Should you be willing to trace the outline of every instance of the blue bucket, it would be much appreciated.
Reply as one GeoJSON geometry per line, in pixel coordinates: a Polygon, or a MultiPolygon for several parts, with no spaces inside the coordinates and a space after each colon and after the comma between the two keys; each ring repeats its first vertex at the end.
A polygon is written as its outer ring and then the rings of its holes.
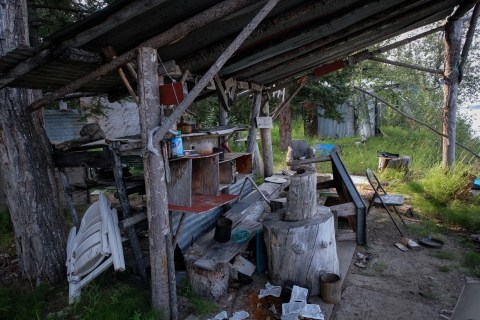
{"type": "Polygon", "coordinates": [[[316,144],[318,145],[314,145],[310,148],[312,148],[316,150],[316,157],[330,155],[330,154],[332,150],[335,146],[334,144],[316,144]]]}

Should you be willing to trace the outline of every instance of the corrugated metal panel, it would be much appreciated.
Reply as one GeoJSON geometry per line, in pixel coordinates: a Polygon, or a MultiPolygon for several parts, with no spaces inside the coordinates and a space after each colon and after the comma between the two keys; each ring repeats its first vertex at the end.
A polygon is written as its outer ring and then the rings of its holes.
{"type": "Polygon", "coordinates": [[[4,71],[31,57],[32,56],[36,53],[36,51],[29,47],[23,46],[19,46],[12,51],[7,53],[6,55],[0,57],[0,74],[4,71]]]}
{"type": "MultiPolygon", "coordinates": [[[[109,109],[105,109],[106,117],[100,116],[96,116],[88,119],[88,123],[98,123],[105,133],[107,138],[116,138],[128,136],[138,135],[140,134],[139,111],[137,105],[133,102],[111,103],[105,98],[101,98],[99,102],[109,109]]],[[[80,98],[80,104],[82,108],[90,106],[96,98],[80,98]]]]}
{"type": "MultiPolygon", "coordinates": [[[[337,108],[338,111],[343,114],[344,122],[340,123],[335,120],[318,117],[318,133],[321,137],[328,138],[340,138],[352,136],[355,134],[354,121],[354,107],[348,103],[345,103],[338,107],[337,108]]],[[[323,116],[324,110],[320,108],[318,110],[319,114],[323,116]]]]}
{"type": "MultiPolygon", "coordinates": [[[[207,212],[200,214],[188,213],[183,226],[178,240],[178,244],[183,253],[191,246],[192,238],[194,243],[211,230],[213,229],[218,218],[224,214],[224,207],[218,207],[207,212]]],[[[176,211],[175,210],[172,214],[172,224],[175,233],[183,212],[176,211]]],[[[230,187],[230,194],[238,194],[243,184],[244,180],[242,179],[230,187]]],[[[250,182],[248,182],[243,193],[244,196],[251,192],[252,188],[250,182]]]]}
{"type": "Polygon", "coordinates": [[[78,122],[82,116],[80,112],[76,110],[74,111],[67,111],[45,110],[46,133],[50,141],[61,142],[73,139],[80,137],[80,132],[82,128],[87,122],[78,122]]]}

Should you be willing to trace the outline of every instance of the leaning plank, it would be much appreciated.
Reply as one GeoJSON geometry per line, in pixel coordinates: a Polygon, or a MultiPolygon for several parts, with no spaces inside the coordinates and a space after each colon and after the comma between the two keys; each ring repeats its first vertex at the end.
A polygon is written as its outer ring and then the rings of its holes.
{"type": "Polygon", "coordinates": [[[221,267],[221,265],[228,262],[235,257],[242,247],[246,246],[248,242],[256,233],[256,232],[262,228],[261,224],[257,222],[249,222],[245,223],[242,223],[237,226],[237,228],[233,229],[232,233],[238,230],[245,230],[249,232],[249,236],[247,240],[243,242],[238,242],[230,241],[225,243],[221,243],[217,242],[198,260],[193,264],[196,266],[205,269],[213,271],[221,267]]]}
{"type": "Polygon", "coordinates": [[[288,162],[287,163],[288,166],[294,166],[306,164],[321,162],[331,161],[331,156],[325,156],[321,157],[302,160],[295,160],[288,162]]]}

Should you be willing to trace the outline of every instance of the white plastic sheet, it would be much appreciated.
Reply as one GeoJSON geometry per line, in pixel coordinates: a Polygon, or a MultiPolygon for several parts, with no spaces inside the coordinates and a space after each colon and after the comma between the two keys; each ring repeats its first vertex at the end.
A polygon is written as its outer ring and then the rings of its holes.
{"type": "Polygon", "coordinates": [[[281,292],[283,287],[271,285],[268,281],[265,286],[267,288],[265,289],[261,289],[258,298],[262,298],[266,296],[270,296],[280,297],[281,292]]]}
{"type": "Polygon", "coordinates": [[[307,302],[308,290],[308,289],[294,285],[292,289],[291,298],[290,297],[290,302],[307,302]]]}
{"type": "Polygon", "coordinates": [[[307,318],[315,319],[320,320],[324,320],[324,316],[321,311],[320,306],[316,304],[307,304],[302,310],[300,313],[300,316],[307,318]]]}
{"type": "Polygon", "coordinates": [[[207,320],[222,320],[228,318],[227,312],[225,310],[221,312],[214,316],[215,317],[207,320]]]}
{"type": "Polygon", "coordinates": [[[228,319],[231,320],[241,320],[245,319],[249,317],[249,313],[245,311],[241,310],[241,311],[234,312],[233,316],[230,318],[228,319]]]}

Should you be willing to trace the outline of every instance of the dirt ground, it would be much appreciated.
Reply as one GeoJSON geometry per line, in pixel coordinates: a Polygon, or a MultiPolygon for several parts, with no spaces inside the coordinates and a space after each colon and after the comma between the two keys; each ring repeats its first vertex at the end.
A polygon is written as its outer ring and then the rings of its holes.
{"type": "MultiPolygon", "coordinates": [[[[397,319],[413,320],[438,319],[439,314],[450,315],[465,283],[470,271],[462,266],[464,248],[461,242],[462,237],[455,233],[432,235],[446,242],[442,249],[434,249],[422,247],[418,250],[402,251],[394,246],[401,238],[384,209],[373,209],[367,218],[368,238],[368,245],[357,247],[342,286],[342,301],[335,305],[329,319],[333,320],[366,319],[374,320],[397,319]],[[365,269],[355,265],[357,252],[371,257],[365,269]]],[[[227,295],[217,302],[218,313],[225,309],[230,317],[236,311],[244,310],[250,313],[249,319],[266,320],[279,318],[283,301],[279,298],[270,297],[258,299],[257,295],[268,280],[268,275],[254,273],[254,283],[247,285],[232,284],[227,295]],[[274,304],[278,315],[269,310],[274,304]]],[[[411,239],[419,240],[409,230],[403,227],[399,219],[395,217],[400,226],[411,239]]],[[[408,219],[406,224],[418,224],[414,219],[408,219]]],[[[209,317],[198,318],[191,315],[189,319],[208,319],[209,317]]]]}
{"type": "MultiPolygon", "coordinates": [[[[432,249],[423,247],[415,251],[401,251],[394,246],[401,238],[384,209],[375,209],[368,215],[367,222],[368,246],[357,246],[342,286],[342,301],[335,305],[329,319],[333,320],[366,319],[374,320],[397,319],[419,320],[437,319],[440,313],[450,315],[471,271],[463,266],[463,254],[466,250],[462,242],[462,236],[458,232],[452,231],[447,234],[431,235],[446,242],[442,249],[432,249]],[[365,269],[355,265],[357,252],[372,257],[365,269]]],[[[230,317],[234,312],[244,310],[251,314],[248,319],[265,320],[280,319],[282,299],[271,297],[259,299],[257,296],[268,280],[268,274],[255,272],[253,276],[254,280],[252,284],[244,285],[232,282],[227,294],[216,302],[217,310],[211,314],[200,317],[193,314],[193,309],[188,299],[179,296],[179,319],[186,320],[205,319],[212,318],[217,313],[225,309],[230,317]],[[275,306],[276,314],[272,311],[272,305],[275,306]]],[[[0,260],[0,276],[3,286],[21,282],[13,245],[2,253],[0,260]]],[[[411,239],[419,240],[410,230],[402,226],[399,219],[395,217],[400,226],[411,239]]],[[[420,224],[413,217],[406,221],[411,225],[420,224]]]]}

